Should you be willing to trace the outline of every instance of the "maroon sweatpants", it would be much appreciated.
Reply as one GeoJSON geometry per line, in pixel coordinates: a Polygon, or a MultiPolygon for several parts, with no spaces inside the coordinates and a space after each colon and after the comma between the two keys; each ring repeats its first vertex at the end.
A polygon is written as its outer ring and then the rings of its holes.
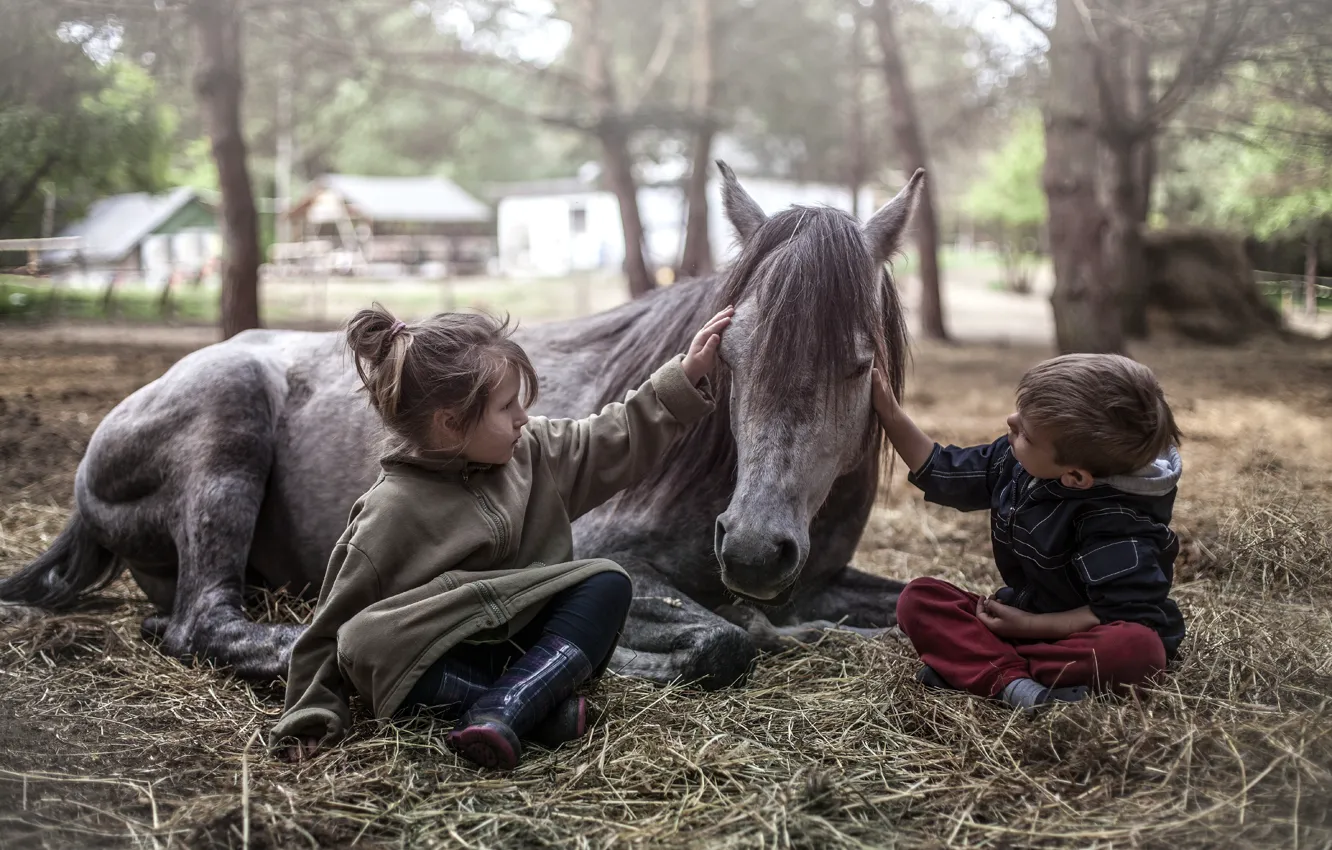
{"type": "Polygon", "coordinates": [[[1029,677],[1047,686],[1087,685],[1097,690],[1111,690],[1144,683],[1166,667],[1164,645],[1155,631],[1141,624],[1118,621],[1104,624],[1057,641],[1013,643],[994,634],[975,614],[979,596],[937,579],[925,577],[912,580],[901,593],[897,605],[898,623],[924,662],[952,686],[984,697],[996,696],[1012,680],[1029,677]]]}

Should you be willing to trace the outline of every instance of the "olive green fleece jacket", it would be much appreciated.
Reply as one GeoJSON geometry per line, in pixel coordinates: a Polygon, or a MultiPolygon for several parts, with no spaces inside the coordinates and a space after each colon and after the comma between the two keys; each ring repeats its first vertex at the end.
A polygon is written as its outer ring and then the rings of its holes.
{"type": "Polygon", "coordinates": [[[269,735],[270,747],[292,738],[337,739],[348,730],[350,688],[360,694],[378,718],[391,718],[426,668],[461,641],[503,640],[525,626],[552,596],[600,572],[621,569],[609,560],[572,561],[572,522],[645,476],[684,429],[714,409],[706,390],[690,384],[678,357],[664,365],[638,390],[583,421],[531,418],[508,464],[491,466],[399,455],[385,457],[378,480],[352,507],[349,524],[332,553],[312,623],[293,646],[283,715],[269,735]]]}

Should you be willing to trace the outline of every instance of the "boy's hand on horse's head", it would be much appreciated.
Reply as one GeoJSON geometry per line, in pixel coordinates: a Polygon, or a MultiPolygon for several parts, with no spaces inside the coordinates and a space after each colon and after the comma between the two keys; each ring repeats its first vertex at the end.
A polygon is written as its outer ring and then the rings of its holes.
{"type": "Polygon", "coordinates": [[[881,363],[876,364],[871,373],[872,395],[872,405],[879,424],[898,455],[906,462],[908,469],[914,473],[920,471],[932,455],[935,441],[927,435],[903,412],[891,387],[881,363]]]}
{"type": "Polygon", "coordinates": [[[899,409],[898,401],[889,386],[884,372],[876,366],[872,371],[872,398],[875,411],[885,428],[896,415],[899,409]]]}
{"type": "Polygon", "coordinates": [[[682,366],[692,385],[696,385],[714,369],[721,340],[721,336],[730,324],[735,311],[734,307],[728,306],[709,320],[695,335],[684,358],[682,366]]]}

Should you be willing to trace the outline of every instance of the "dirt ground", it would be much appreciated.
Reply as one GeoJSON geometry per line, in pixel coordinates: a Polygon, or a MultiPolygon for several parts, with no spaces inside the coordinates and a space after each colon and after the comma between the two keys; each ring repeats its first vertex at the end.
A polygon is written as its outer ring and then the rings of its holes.
{"type": "MultiPolygon", "coordinates": [[[[604,712],[601,728],[583,745],[535,756],[512,776],[480,776],[444,751],[430,730],[396,730],[364,720],[344,751],[295,768],[267,759],[257,738],[279,713],[280,691],[246,687],[219,671],[184,668],[137,639],[147,603],[123,578],[74,615],[0,620],[0,847],[572,846],[1236,846],[1332,847],[1332,428],[1332,345],[1263,342],[1238,350],[1148,345],[1134,353],[1158,371],[1185,432],[1185,476],[1175,516],[1187,548],[1178,567],[1177,594],[1192,633],[1175,680],[1146,703],[1097,702],[1021,723],[1000,708],[960,696],[926,693],[912,683],[913,658],[899,643],[834,640],[763,660],[749,688],[713,696],[610,679],[593,693],[604,712]]],[[[123,397],[161,374],[188,346],[51,342],[0,332],[0,575],[42,552],[63,523],[77,463],[97,422],[123,397]]],[[[944,442],[986,442],[1001,432],[1018,376],[1047,351],[1022,347],[917,346],[906,405],[927,432],[944,442]]],[[[899,473],[865,532],[857,564],[892,577],[933,575],[978,588],[993,587],[986,519],[925,506],[899,473]]]]}

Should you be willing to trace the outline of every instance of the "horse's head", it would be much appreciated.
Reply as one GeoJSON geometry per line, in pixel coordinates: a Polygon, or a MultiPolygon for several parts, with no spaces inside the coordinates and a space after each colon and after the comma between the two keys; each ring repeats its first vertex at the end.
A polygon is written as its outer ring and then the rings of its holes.
{"type": "Polygon", "coordinates": [[[725,587],[738,595],[759,602],[783,602],[798,579],[809,553],[809,527],[837,478],[867,462],[874,463],[881,437],[870,411],[872,365],[883,362],[891,385],[900,393],[906,353],[906,334],[898,297],[883,264],[900,245],[924,175],[918,170],[901,193],[861,225],[853,216],[835,209],[795,207],[768,217],[738,183],[730,169],[719,162],[724,179],[723,197],[726,213],[738,233],[742,249],[725,282],[725,300],[737,306],[733,325],[722,338],[721,357],[728,371],[730,425],[736,442],[737,481],[728,507],[715,523],[715,549],[725,587]]]}

